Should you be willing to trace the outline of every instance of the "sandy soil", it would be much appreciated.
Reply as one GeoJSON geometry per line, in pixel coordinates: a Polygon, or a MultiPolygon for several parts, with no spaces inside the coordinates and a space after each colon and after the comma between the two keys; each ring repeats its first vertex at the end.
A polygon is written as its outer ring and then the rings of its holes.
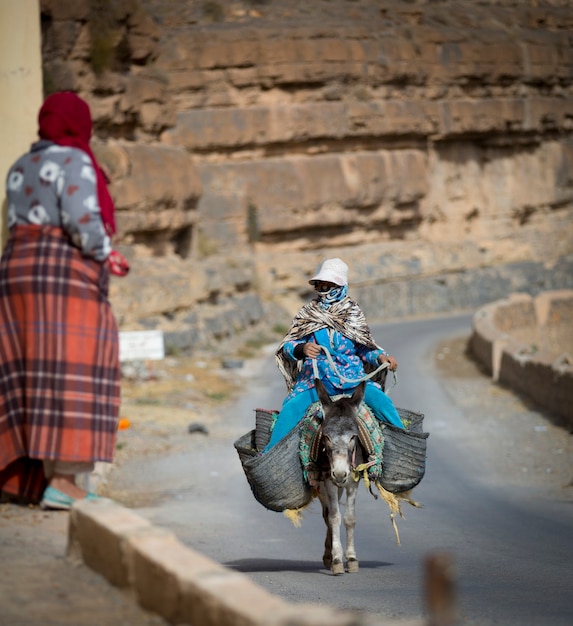
{"type": "Polygon", "coordinates": [[[447,392],[457,406],[463,409],[466,420],[470,423],[471,435],[465,443],[475,449],[488,467],[490,480],[505,484],[511,488],[532,490],[536,495],[562,499],[573,502],[573,435],[527,399],[492,381],[467,353],[467,337],[460,337],[437,346],[435,357],[436,366],[443,380],[447,392]]]}
{"type": "MultiPolygon", "coordinates": [[[[0,503],[0,553],[2,560],[0,571],[0,626],[30,626],[38,624],[45,626],[158,626],[167,624],[164,620],[141,609],[130,596],[116,588],[81,563],[75,563],[66,558],[68,513],[64,512],[47,512],[35,507],[25,507],[0,503]]],[[[217,406],[228,399],[235,390],[227,371],[207,360],[167,359],[160,364],[139,372],[141,376],[132,381],[124,380],[122,385],[123,403],[121,416],[130,420],[131,426],[118,433],[117,455],[113,470],[121,472],[122,465],[128,458],[170,454],[182,440],[180,430],[187,431],[189,424],[195,423],[209,426],[211,419],[215,419],[217,406]]],[[[100,495],[106,495],[102,469],[99,467],[100,495]]],[[[118,494],[118,500],[128,504],[140,504],[118,494]]],[[[98,473],[91,482],[97,486],[98,473]]]]}

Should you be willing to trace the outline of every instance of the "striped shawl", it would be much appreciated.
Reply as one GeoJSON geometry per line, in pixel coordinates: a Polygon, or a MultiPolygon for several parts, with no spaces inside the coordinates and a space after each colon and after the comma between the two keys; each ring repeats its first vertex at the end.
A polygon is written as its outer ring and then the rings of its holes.
{"type": "MultiPolygon", "coordinates": [[[[330,328],[336,330],[357,343],[373,349],[381,349],[373,338],[364,314],[357,303],[346,296],[340,301],[332,304],[326,309],[322,308],[316,298],[302,307],[293,320],[290,329],[277,350],[275,356],[278,368],[284,378],[288,391],[292,391],[299,369],[300,363],[291,361],[284,355],[283,348],[286,342],[299,340],[322,328],[330,328]]],[[[385,377],[385,369],[372,379],[383,384],[385,377]]],[[[375,368],[365,363],[365,369],[367,374],[375,368]]]]}

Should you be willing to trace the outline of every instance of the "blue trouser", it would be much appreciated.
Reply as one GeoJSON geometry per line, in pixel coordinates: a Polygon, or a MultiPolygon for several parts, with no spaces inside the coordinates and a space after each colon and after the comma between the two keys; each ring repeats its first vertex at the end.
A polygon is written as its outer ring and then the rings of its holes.
{"type": "MultiPolygon", "coordinates": [[[[271,438],[264,451],[266,452],[295,428],[301,421],[310,405],[319,400],[315,387],[296,395],[283,403],[282,409],[278,415],[272,432],[271,438]]],[[[377,419],[385,423],[389,423],[400,428],[405,428],[399,415],[390,398],[379,388],[370,381],[366,381],[364,401],[377,419]]]]}

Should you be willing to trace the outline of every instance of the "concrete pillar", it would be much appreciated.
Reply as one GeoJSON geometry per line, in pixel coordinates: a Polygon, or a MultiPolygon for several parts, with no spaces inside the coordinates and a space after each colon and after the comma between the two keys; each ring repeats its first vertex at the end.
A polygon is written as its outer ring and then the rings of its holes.
{"type": "Polygon", "coordinates": [[[1,0],[0,5],[0,196],[0,248],[6,240],[6,209],[5,182],[7,170],[16,159],[29,148],[30,144],[37,138],[37,115],[43,100],[40,16],[39,0],[1,0]]]}

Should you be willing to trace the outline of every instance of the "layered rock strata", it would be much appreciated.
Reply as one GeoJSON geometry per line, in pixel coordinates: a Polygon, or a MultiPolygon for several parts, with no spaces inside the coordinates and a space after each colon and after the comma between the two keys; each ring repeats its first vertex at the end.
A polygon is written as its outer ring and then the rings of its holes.
{"type": "Polygon", "coordinates": [[[111,53],[105,66],[93,68],[98,36],[92,27],[106,2],[42,0],[44,70],[50,89],[74,89],[89,100],[95,115],[100,155],[112,175],[120,229],[120,247],[133,262],[132,275],[114,285],[114,304],[123,328],[163,327],[176,348],[187,348],[219,340],[263,318],[271,306],[283,312],[274,315],[286,323],[308,294],[307,280],[323,257],[342,256],[351,266],[352,292],[372,319],[473,308],[517,289],[533,293],[573,285],[573,8],[568,2],[503,0],[484,2],[387,2],[336,0],[308,3],[268,0],[230,3],[147,0],[115,2],[104,28],[111,53]]]}

